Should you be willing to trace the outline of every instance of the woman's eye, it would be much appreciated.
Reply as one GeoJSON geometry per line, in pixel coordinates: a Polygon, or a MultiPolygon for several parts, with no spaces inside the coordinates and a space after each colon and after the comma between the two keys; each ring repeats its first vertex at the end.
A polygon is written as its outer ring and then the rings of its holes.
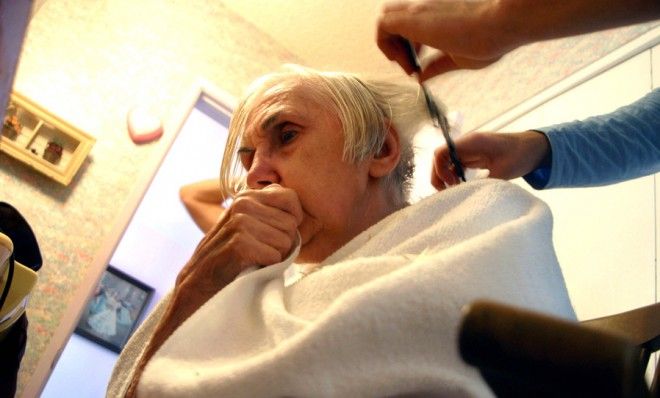
{"type": "Polygon", "coordinates": [[[282,144],[286,144],[290,142],[297,136],[297,132],[292,130],[286,130],[288,131],[283,131],[280,136],[280,139],[282,144]]]}
{"type": "Polygon", "coordinates": [[[238,155],[241,163],[245,170],[249,170],[251,166],[254,155],[254,151],[239,151],[238,155]]]}

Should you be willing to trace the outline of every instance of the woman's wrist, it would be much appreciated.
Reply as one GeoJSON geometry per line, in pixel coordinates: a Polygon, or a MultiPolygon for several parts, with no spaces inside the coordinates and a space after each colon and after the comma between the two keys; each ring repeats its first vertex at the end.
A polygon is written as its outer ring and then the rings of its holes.
{"type": "Polygon", "coordinates": [[[524,45],[536,40],[530,27],[531,19],[540,5],[531,3],[527,0],[492,0],[491,12],[493,24],[496,31],[493,37],[497,39],[500,50],[502,55],[524,45]]]}
{"type": "Polygon", "coordinates": [[[551,154],[549,141],[545,134],[542,132],[534,130],[529,130],[522,133],[525,138],[524,151],[525,152],[527,161],[523,175],[527,174],[539,168],[539,167],[550,166],[548,163],[551,161],[550,154],[551,154]]]}
{"type": "Polygon", "coordinates": [[[503,44],[510,46],[509,50],[534,42],[564,37],[653,20],[660,17],[660,3],[656,0],[548,0],[544,1],[532,0],[494,0],[494,7],[502,36],[503,44]]]}

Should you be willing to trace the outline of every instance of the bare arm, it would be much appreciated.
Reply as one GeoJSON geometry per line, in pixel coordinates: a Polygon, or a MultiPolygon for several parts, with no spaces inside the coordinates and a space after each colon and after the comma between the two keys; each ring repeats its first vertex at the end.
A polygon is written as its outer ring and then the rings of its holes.
{"type": "Polygon", "coordinates": [[[218,179],[210,179],[201,181],[183,186],[179,192],[181,201],[197,226],[206,234],[218,221],[224,210],[221,205],[227,196],[221,191],[218,179]]]}
{"type": "Polygon", "coordinates": [[[423,80],[455,69],[478,69],[497,61],[501,56],[518,47],[532,42],[562,37],[652,20],[660,18],[660,2],[656,0],[496,0],[435,0],[407,1],[403,0],[385,5],[377,23],[377,43],[382,52],[390,59],[398,62],[409,75],[413,72],[402,43],[403,38],[440,50],[427,64],[419,77],[423,80]]]}
{"type": "Polygon", "coordinates": [[[514,28],[509,33],[518,38],[518,45],[544,40],[581,34],[653,20],[660,17],[660,2],[656,0],[548,0],[541,2],[530,0],[507,0],[501,2],[502,19],[514,28]]]}

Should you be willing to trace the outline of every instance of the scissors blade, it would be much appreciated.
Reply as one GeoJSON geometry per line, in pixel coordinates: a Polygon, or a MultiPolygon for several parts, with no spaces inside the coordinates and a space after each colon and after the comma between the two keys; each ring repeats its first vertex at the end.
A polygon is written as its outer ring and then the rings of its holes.
{"type": "Polygon", "coordinates": [[[448,121],[445,115],[438,108],[430,93],[425,85],[421,84],[429,113],[435,127],[440,129],[446,141],[449,150],[449,154],[452,165],[453,164],[455,173],[462,181],[466,181],[463,167],[457,154],[454,142],[449,133],[450,129],[448,121]]]}

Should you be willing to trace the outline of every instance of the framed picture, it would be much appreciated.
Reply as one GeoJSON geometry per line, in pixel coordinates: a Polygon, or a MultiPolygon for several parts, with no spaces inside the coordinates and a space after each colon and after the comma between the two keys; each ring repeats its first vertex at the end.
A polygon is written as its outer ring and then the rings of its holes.
{"type": "Polygon", "coordinates": [[[104,272],[99,283],[87,304],[75,330],[75,333],[85,337],[113,351],[119,353],[134,330],[137,322],[140,318],[153,293],[154,289],[109,265],[104,272]]]}
{"type": "Polygon", "coordinates": [[[0,136],[0,151],[33,168],[60,183],[66,186],[70,183],[90,151],[95,142],[95,138],[77,128],[60,118],[50,113],[40,106],[17,92],[12,92],[6,109],[0,136]]]}

